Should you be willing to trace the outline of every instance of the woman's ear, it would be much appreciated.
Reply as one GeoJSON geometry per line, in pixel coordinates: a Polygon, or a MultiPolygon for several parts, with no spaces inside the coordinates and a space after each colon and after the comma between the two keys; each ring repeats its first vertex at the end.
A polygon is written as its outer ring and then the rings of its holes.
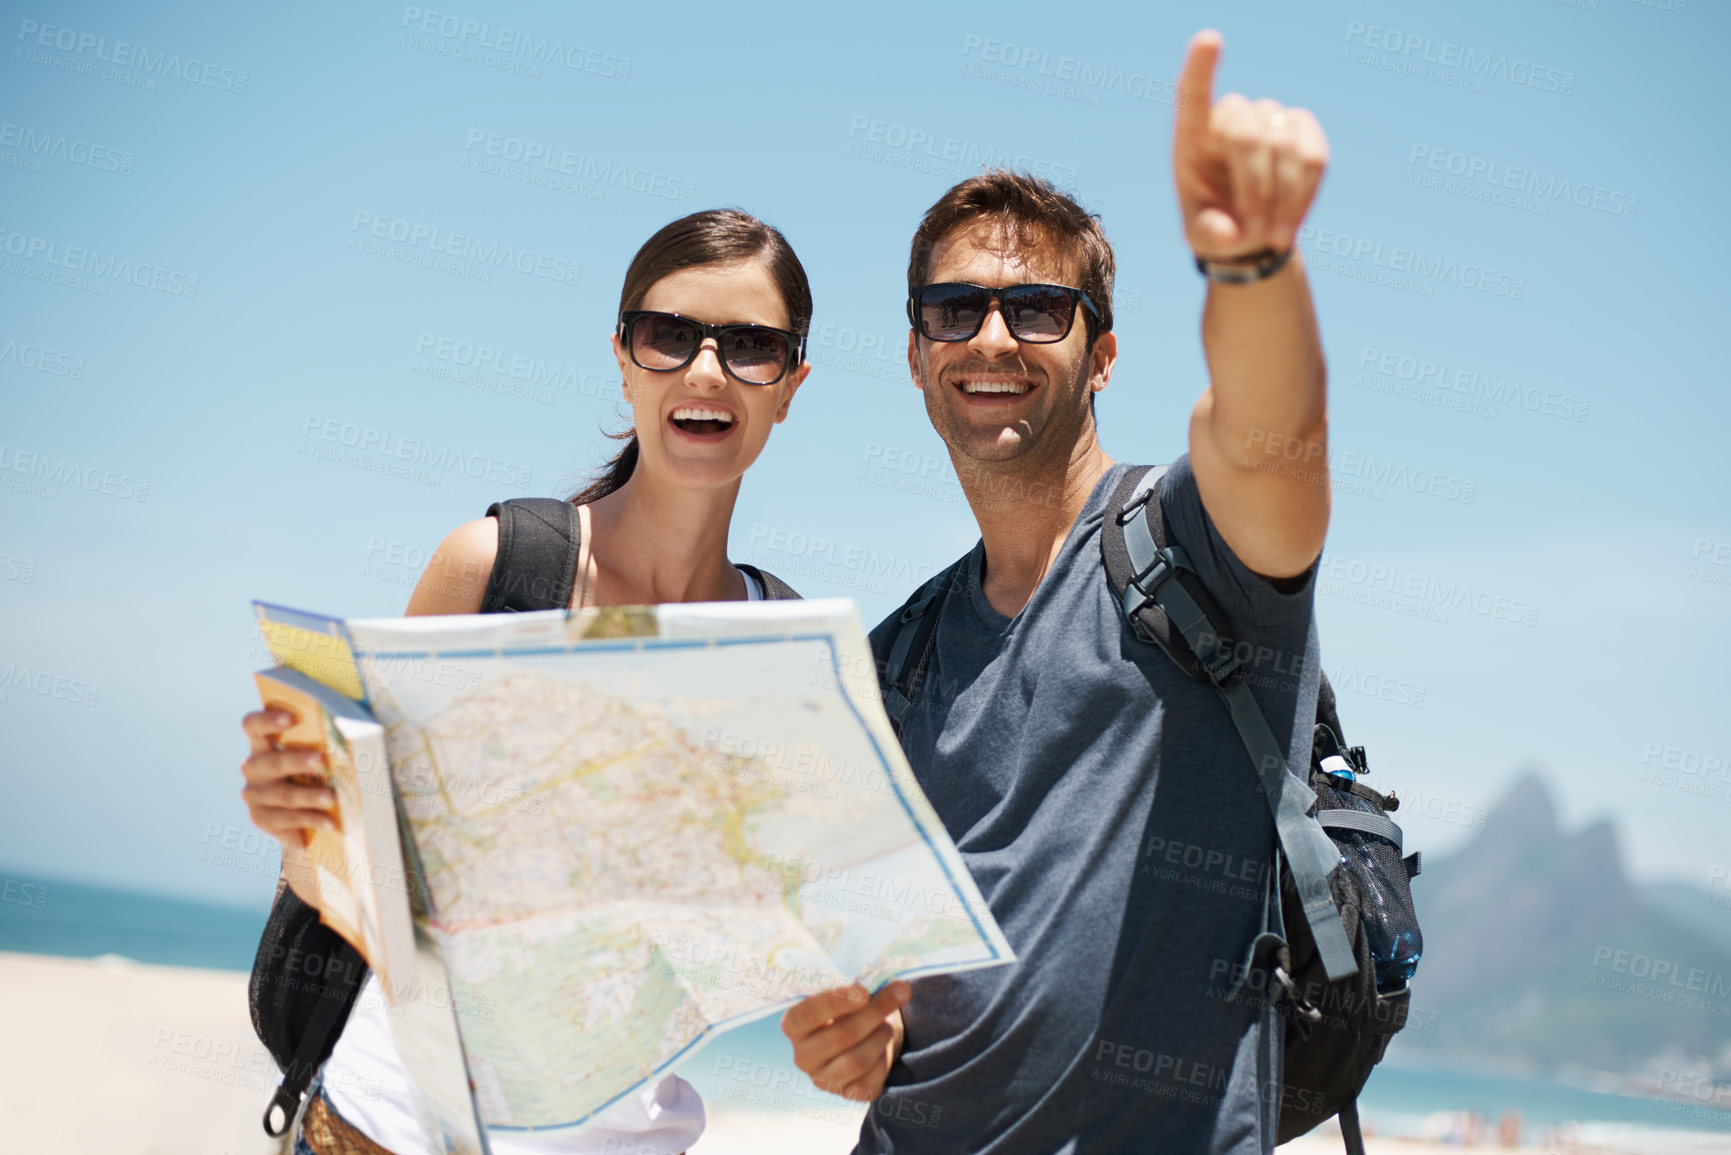
{"type": "Polygon", "coordinates": [[[621,376],[621,388],[623,400],[628,404],[632,404],[628,355],[616,332],[608,338],[621,376]]]}
{"type": "Polygon", "coordinates": [[[789,374],[785,384],[785,390],[783,394],[774,419],[775,423],[782,423],[787,415],[794,395],[809,373],[812,367],[810,362],[803,362],[789,374]]]}

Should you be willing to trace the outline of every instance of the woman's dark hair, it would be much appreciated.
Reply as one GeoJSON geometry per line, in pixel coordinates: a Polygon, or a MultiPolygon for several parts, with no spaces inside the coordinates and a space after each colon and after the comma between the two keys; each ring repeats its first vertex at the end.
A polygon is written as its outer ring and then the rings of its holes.
{"type": "MultiPolygon", "coordinates": [[[[662,278],[680,270],[706,265],[756,260],[765,264],[788,310],[790,329],[803,335],[808,331],[812,314],[812,297],[806,273],[783,233],[751,214],[738,209],[715,209],[689,214],[662,227],[638,250],[626,272],[619,305],[619,313],[639,308],[651,287],[662,278]]],[[[634,429],[608,436],[627,441],[621,451],[604,466],[591,483],[568,500],[585,505],[619,489],[632,474],[640,454],[634,429]]]]}

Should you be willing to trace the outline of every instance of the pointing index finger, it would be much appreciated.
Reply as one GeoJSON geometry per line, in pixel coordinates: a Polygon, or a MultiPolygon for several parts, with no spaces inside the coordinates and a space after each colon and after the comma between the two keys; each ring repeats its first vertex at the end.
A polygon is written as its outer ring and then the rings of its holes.
{"type": "Polygon", "coordinates": [[[1183,70],[1179,79],[1175,135],[1180,142],[1199,140],[1208,128],[1213,102],[1213,81],[1215,69],[1223,47],[1223,39],[1217,31],[1209,29],[1197,33],[1191,40],[1183,70]]]}

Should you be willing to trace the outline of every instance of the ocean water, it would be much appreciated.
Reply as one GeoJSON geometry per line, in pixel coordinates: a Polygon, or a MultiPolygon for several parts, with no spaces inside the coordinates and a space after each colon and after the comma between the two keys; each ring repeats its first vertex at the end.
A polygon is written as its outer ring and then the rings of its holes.
{"type": "Polygon", "coordinates": [[[1528,1132],[1553,1128],[1567,1122],[1595,1122],[1621,1124],[1642,1128],[1725,1132],[1728,1136],[1726,1149],[1731,1151],[1731,1113],[1721,1095],[1716,1102],[1678,1102],[1607,1093],[1561,1083],[1448,1067],[1394,1065],[1386,1062],[1375,1070],[1361,1098],[1361,1117],[1389,1134],[1420,1134],[1423,1117],[1438,1111],[1472,1111],[1491,1122],[1512,1111],[1519,1111],[1528,1132]]]}
{"type": "Polygon", "coordinates": [[[111,953],[147,963],[244,971],[250,970],[269,909],[231,907],[161,896],[128,892],[42,878],[15,871],[0,871],[0,950],[74,957],[94,957],[111,953]]]}
{"type": "MultiPolygon", "coordinates": [[[[265,908],[239,908],[34,878],[0,870],[0,950],[75,957],[115,954],[145,963],[249,971],[268,912],[265,908]]],[[[1384,1134],[1418,1135],[1435,1112],[1471,1111],[1490,1121],[1519,1110],[1529,1135],[1570,1122],[1597,1122],[1651,1129],[1724,1132],[1731,1152],[1731,1112],[1721,1104],[1679,1103],[1605,1093],[1559,1083],[1492,1072],[1385,1062],[1372,1076],[1359,1102],[1363,1119],[1384,1134]]],[[[791,1047],[780,1030],[778,1013],[722,1035],[688,1057],[677,1069],[708,1099],[808,1111],[856,1109],[815,1090],[793,1065],[791,1047]]]]}

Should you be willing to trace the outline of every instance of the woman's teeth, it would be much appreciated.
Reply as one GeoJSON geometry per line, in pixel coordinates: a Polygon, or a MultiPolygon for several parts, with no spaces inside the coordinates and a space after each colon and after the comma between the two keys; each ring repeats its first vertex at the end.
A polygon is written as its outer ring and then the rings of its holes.
{"type": "Polygon", "coordinates": [[[676,408],[672,415],[673,420],[715,421],[725,424],[731,424],[735,418],[727,411],[701,406],[686,405],[676,408]]]}
{"type": "Polygon", "coordinates": [[[677,427],[686,432],[697,434],[711,434],[723,432],[730,428],[735,419],[732,413],[715,408],[698,405],[682,405],[674,410],[670,418],[677,427]]]}

